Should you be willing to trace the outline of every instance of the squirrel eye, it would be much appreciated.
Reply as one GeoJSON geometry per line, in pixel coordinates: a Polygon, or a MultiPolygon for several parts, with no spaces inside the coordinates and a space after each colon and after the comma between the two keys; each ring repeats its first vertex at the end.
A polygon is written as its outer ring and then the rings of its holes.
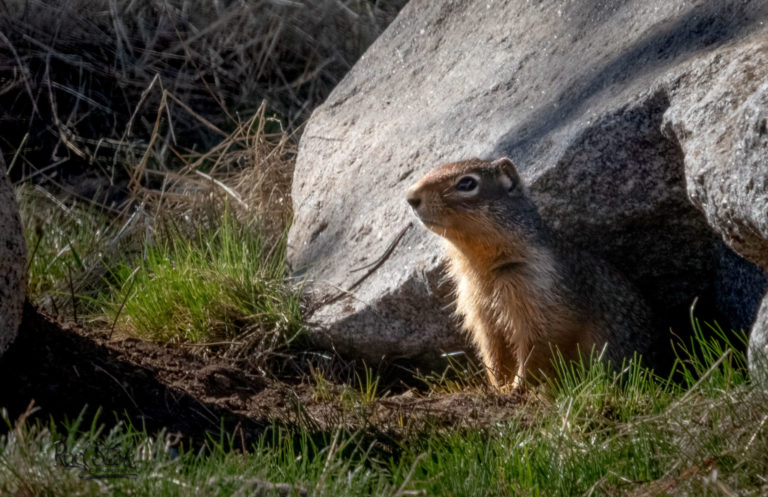
{"type": "Polygon", "coordinates": [[[457,183],[455,187],[458,191],[468,192],[474,190],[478,185],[477,180],[471,176],[463,176],[457,183]]]}

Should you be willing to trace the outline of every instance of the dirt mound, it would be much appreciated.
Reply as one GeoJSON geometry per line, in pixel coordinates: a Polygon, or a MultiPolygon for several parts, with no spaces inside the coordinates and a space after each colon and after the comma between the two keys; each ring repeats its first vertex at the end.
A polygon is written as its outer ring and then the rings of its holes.
{"type": "Polygon", "coordinates": [[[267,428],[274,425],[307,428],[314,432],[343,427],[352,430],[360,429],[397,436],[444,426],[487,426],[513,414],[520,399],[490,394],[466,393],[427,396],[415,390],[365,401],[354,395],[345,400],[344,391],[354,391],[354,387],[330,383],[322,395],[308,378],[297,375],[276,378],[179,347],[157,345],[129,338],[109,341],[107,333],[56,322],[27,304],[19,337],[0,362],[0,376],[5,379],[0,386],[0,403],[8,409],[11,420],[22,413],[32,400],[40,409],[36,414],[44,419],[50,415],[57,419],[74,418],[84,409],[87,420],[100,408],[104,411],[101,420],[110,423],[113,414],[126,415],[138,426],[143,423],[150,432],[165,428],[191,441],[203,441],[209,434],[217,437],[222,426],[227,433],[237,433],[238,443],[247,446],[267,428]]]}
{"type": "Polygon", "coordinates": [[[157,430],[164,427],[173,432],[179,432],[200,441],[206,432],[217,432],[221,421],[227,426],[240,425],[249,432],[258,432],[266,426],[262,420],[248,418],[200,398],[174,385],[166,371],[175,371],[180,384],[187,373],[192,376],[204,366],[201,360],[180,351],[169,353],[129,339],[114,346],[106,345],[102,339],[79,328],[63,326],[40,314],[27,304],[18,338],[0,362],[0,374],[4,379],[0,388],[0,398],[12,419],[24,411],[32,400],[40,409],[37,414],[44,419],[49,415],[57,419],[73,419],[84,410],[86,419],[91,418],[100,406],[106,413],[101,419],[109,424],[113,412],[127,415],[137,424],[145,423],[148,429],[157,430]]]}

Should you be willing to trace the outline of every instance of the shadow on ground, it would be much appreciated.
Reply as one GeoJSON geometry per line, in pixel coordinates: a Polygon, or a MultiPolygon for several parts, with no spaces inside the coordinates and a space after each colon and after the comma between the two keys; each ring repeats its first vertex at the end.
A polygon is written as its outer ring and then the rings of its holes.
{"type": "Polygon", "coordinates": [[[179,379],[188,376],[198,379],[205,373],[205,365],[198,359],[183,352],[167,356],[152,368],[141,364],[160,357],[144,343],[129,341],[118,342],[118,347],[107,346],[98,335],[89,336],[81,329],[62,325],[43,315],[27,304],[18,337],[0,361],[0,401],[13,420],[25,411],[32,400],[38,409],[36,416],[46,420],[50,416],[57,420],[74,419],[83,411],[86,419],[91,419],[99,407],[105,412],[100,418],[108,423],[112,413],[127,416],[138,426],[145,425],[150,432],[165,428],[172,432],[178,432],[195,441],[202,441],[208,433],[218,434],[221,426],[229,427],[231,431],[240,426],[247,435],[261,433],[267,422],[257,417],[249,417],[195,396],[163,374],[163,369],[176,368],[179,379]],[[165,368],[157,367],[165,362],[165,368]]]}
{"type": "Polygon", "coordinates": [[[352,395],[345,403],[344,390],[355,392],[355,386],[328,384],[323,396],[307,378],[281,379],[247,370],[215,357],[203,357],[184,348],[152,344],[133,339],[110,340],[105,332],[59,323],[27,304],[18,338],[0,361],[0,406],[5,407],[11,420],[20,416],[33,400],[38,410],[34,417],[45,421],[50,417],[58,421],[75,418],[83,411],[87,422],[102,408],[100,420],[107,424],[112,420],[129,418],[136,426],[145,426],[150,433],[162,429],[179,434],[187,443],[196,445],[211,437],[218,441],[222,431],[234,436],[235,445],[247,448],[266,430],[272,428],[301,429],[308,433],[321,435],[338,428],[361,431],[386,443],[392,443],[439,427],[488,426],[514,414],[521,401],[517,398],[481,392],[429,395],[413,390],[378,398],[372,402],[361,402],[352,395]]]}

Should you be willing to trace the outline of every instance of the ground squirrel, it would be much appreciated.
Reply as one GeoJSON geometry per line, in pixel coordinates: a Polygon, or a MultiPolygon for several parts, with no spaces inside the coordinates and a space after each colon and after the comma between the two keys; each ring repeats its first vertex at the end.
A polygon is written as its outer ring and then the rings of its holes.
{"type": "Polygon", "coordinates": [[[649,309],[627,280],[607,263],[567,244],[546,225],[526,191],[512,162],[505,157],[494,161],[475,159],[447,164],[434,169],[408,190],[407,200],[426,227],[444,238],[448,265],[447,271],[455,286],[457,309],[486,367],[490,381],[494,386],[518,388],[526,381],[553,374],[552,352],[556,346],[566,359],[585,357],[594,348],[615,365],[636,351],[647,356],[651,351],[651,322],[649,309]]]}

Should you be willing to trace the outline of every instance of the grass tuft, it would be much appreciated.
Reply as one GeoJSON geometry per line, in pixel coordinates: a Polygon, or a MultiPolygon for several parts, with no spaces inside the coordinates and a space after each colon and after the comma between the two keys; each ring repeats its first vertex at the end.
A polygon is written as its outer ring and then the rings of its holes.
{"type": "Polygon", "coordinates": [[[274,428],[264,433],[247,454],[232,451],[233,438],[227,435],[209,439],[202,448],[186,447],[171,435],[166,433],[150,434],[126,421],[120,421],[108,431],[97,420],[85,426],[81,418],[62,425],[47,423],[28,423],[24,417],[12,424],[5,418],[11,430],[0,437],[0,495],[31,495],[98,496],[109,495],[194,496],[311,495],[315,496],[398,495],[392,480],[401,479],[403,470],[396,465],[390,471],[388,462],[376,460],[357,435],[336,431],[314,436],[306,432],[296,433],[274,428]],[[120,462],[115,478],[93,478],[105,461],[120,462]],[[62,465],[62,454],[74,460],[74,466],[88,464],[87,468],[62,465]]]}
{"type": "Polygon", "coordinates": [[[689,389],[699,387],[711,395],[718,395],[722,389],[732,385],[743,385],[747,380],[747,358],[743,351],[747,349],[748,335],[743,330],[738,332],[725,332],[718,323],[702,323],[691,314],[691,324],[693,332],[688,343],[678,342],[675,346],[677,372],[683,383],[689,389]]]}
{"type": "Polygon", "coordinates": [[[145,247],[145,254],[135,261],[122,263],[110,272],[110,291],[100,296],[98,300],[110,318],[123,331],[152,341],[165,342],[210,342],[231,339],[243,331],[277,332],[284,340],[290,340],[301,329],[300,296],[286,286],[285,237],[268,246],[257,226],[241,223],[225,210],[217,227],[200,228],[196,236],[188,240],[175,224],[169,223],[162,240],[145,247]]]}

